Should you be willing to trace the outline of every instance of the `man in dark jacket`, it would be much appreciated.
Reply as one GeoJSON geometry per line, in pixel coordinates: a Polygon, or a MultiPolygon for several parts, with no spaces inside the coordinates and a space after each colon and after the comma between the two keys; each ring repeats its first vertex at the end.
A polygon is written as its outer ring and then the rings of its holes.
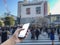
{"type": "Polygon", "coordinates": [[[7,40],[7,32],[6,27],[2,27],[2,32],[1,39],[2,43],[7,40]]]}
{"type": "Polygon", "coordinates": [[[37,41],[40,33],[38,27],[35,32],[36,38],[37,41]]]}

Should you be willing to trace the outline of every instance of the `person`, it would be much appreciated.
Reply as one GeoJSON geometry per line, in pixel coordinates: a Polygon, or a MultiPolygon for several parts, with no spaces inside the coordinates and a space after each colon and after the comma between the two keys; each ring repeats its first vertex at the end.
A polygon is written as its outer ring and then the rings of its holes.
{"type": "Polygon", "coordinates": [[[59,34],[59,43],[60,41],[60,32],[59,34]]]}
{"type": "Polygon", "coordinates": [[[57,31],[59,40],[60,42],[60,29],[58,27],[57,31]]]}
{"type": "Polygon", "coordinates": [[[59,36],[59,28],[57,28],[57,33],[59,36]]]}
{"type": "Polygon", "coordinates": [[[47,31],[48,34],[48,38],[50,38],[50,34],[51,30],[49,28],[47,31]]]}
{"type": "Polygon", "coordinates": [[[59,31],[58,35],[59,39],[60,42],[60,29],[57,31],[59,31]]]}
{"type": "Polygon", "coordinates": [[[35,30],[33,26],[30,31],[31,33],[31,39],[34,40],[35,38],[35,30]]]}
{"type": "Polygon", "coordinates": [[[12,34],[14,34],[14,33],[17,28],[16,25],[14,28],[13,26],[12,34]]]}
{"type": "Polygon", "coordinates": [[[2,27],[1,30],[2,28],[1,37],[1,41],[2,43],[7,40],[7,32],[6,27],[2,27]]]}
{"type": "Polygon", "coordinates": [[[52,29],[50,34],[50,38],[52,41],[52,45],[54,45],[54,40],[55,38],[54,33],[54,29],[52,29]]]}
{"type": "Polygon", "coordinates": [[[36,40],[38,40],[39,36],[40,33],[38,27],[35,32],[36,40]]]}
{"type": "Polygon", "coordinates": [[[19,28],[14,32],[13,36],[6,41],[1,44],[2,45],[14,45],[19,42],[23,41],[23,39],[19,39],[18,36],[19,32],[22,32],[20,31],[25,29],[19,28]]]}

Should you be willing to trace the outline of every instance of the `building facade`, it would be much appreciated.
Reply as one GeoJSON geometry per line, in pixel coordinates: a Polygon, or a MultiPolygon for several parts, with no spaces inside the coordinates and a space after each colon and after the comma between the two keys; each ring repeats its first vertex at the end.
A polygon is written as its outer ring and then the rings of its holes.
{"type": "Polygon", "coordinates": [[[30,22],[30,23],[34,22],[37,17],[43,17],[48,15],[48,4],[47,0],[34,0],[30,2],[30,1],[25,0],[23,1],[19,1],[18,4],[18,16],[20,20],[19,19],[20,23],[26,23],[30,22]]]}
{"type": "Polygon", "coordinates": [[[60,27],[60,14],[51,14],[45,17],[47,17],[48,18],[51,25],[59,25],[60,27]]]}

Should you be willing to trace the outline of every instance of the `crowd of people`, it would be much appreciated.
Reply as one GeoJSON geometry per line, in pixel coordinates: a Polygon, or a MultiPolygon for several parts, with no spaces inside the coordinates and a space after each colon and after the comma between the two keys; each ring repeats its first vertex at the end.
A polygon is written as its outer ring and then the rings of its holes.
{"type": "Polygon", "coordinates": [[[1,42],[2,43],[8,39],[10,37],[8,35],[12,34],[13,35],[17,28],[18,27],[0,27],[0,30],[1,42]]]}
{"type": "Polygon", "coordinates": [[[39,35],[43,32],[43,33],[48,35],[48,39],[49,37],[51,41],[52,39],[52,45],[54,45],[55,35],[57,33],[59,41],[60,41],[60,28],[59,27],[55,28],[57,27],[49,27],[51,28],[45,27],[33,27],[30,29],[31,35],[31,39],[36,40],[34,39],[38,40],[39,39],[39,35]]]}
{"type": "MultiPolygon", "coordinates": [[[[39,39],[39,36],[43,32],[43,33],[46,33],[48,35],[48,38],[50,38],[50,40],[52,40],[52,44],[54,44],[54,40],[55,40],[55,33],[57,33],[58,36],[58,38],[60,42],[60,27],[58,27],[56,28],[56,27],[54,27],[52,28],[51,26],[49,29],[48,27],[32,27],[30,28],[30,32],[31,32],[31,40],[35,40],[35,39],[38,40],[39,39]]],[[[4,39],[4,40],[2,40],[2,42],[7,39],[7,33],[4,33],[4,31],[9,30],[11,32],[11,34],[14,34],[15,30],[17,29],[17,27],[6,28],[8,29],[2,27],[2,28],[0,28],[0,30],[2,30],[2,35],[1,36],[2,36],[2,39],[4,39]],[[4,36],[5,35],[5,36],[4,36]],[[5,37],[5,38],[4,38],[5,37]]]]}
{"type": "Polygon", "coordinates": [[[30,30],[31,34],[31,39],[35,39],[35,36],[37,41],[40,33],[40,30],[37,28],[32,27],[30,30]]]}

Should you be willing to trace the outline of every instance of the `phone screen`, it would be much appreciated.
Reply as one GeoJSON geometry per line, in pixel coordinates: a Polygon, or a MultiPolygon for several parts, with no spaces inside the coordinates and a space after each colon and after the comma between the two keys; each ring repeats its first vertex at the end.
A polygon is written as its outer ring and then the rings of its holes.
{"type": "Polygon", "coordinates": [[[19,35],[19,37],[23,37],[21,38],[25,37],[26,34],[29,27],[30,23],[26,23],[28,24],[24,24],[22,28],[25,29],[21,31],[19,35]]]}

